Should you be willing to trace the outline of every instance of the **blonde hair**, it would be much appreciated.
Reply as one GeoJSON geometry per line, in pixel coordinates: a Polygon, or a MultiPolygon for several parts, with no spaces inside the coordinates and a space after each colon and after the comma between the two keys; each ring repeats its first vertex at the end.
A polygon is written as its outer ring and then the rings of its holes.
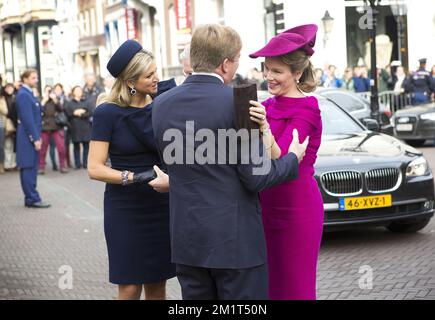
{"type": "Polygon", "coordinates": [[[107,97],[109,96],[104,92],[103,92],[99,94],[96,101],[96,107],[97,107],[108,100],[107,97]]]}
{"type": "Polygon", "coordinates": [[[142,73],[149,69],[151,65],[154,61],[154,57],[152,53],[143,49],[142,49],[133,57],[127,66],[122,72],[116,79],[109,95],[101,97],[100,104],[106,102],[113,103],[119,106],[124,107],[130,106],[132,101],[132,96],[130,92],[130,89],[127,83],[130,82],[134,82],[138,80],[142,73]]]}
{"type": "Polygon", "coordinates": [[[285,64],[289,66],[292,73],[303,72],[299,80],[298,87],[304,92],[309,93],[315,91],[317,87],[317,83],[313,65],[310,60],[310,56],[306,52],[302,50],[297,50],[290,53],[283,55],[279,57],[281,61],[285,64]]]}
{"type": "Polygon", "coordinates": [[[233,29],[229,27],[216,24],[206,24],[196,28],[192,37],[190,48],[190,52],[191,66],[195,72],[212,72],[223,63],[225,59],[234,60],[242,48],[242,42],[238,33],[233,29]]]}

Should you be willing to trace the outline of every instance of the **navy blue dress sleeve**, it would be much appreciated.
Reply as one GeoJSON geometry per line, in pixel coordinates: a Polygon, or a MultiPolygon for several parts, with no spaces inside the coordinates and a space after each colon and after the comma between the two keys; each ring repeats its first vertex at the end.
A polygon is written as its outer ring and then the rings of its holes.
{"type": "Polygon", "coordinates": [[[103,104],[96,108],[93,117],[92,131],[91,140],[96,141],[102,141],[109,142],[112,140],[113,120],[113,113],[111,109],[107,104],[103,104]]]}

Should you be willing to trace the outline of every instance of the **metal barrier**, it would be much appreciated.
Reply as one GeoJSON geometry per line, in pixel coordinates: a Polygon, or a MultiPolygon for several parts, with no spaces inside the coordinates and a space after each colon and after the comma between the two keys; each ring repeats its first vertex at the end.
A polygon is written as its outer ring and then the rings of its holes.
{"type": "MultiPolygon", "coordinates": [[[[411,94],[407,93],[398,93],[394,91],[386,91],[379,93],[379,101],[380,111],[390,111],[392,115],[397,111],[411,106],[411,94]]],[[[357,94],[370,103],[371,92],[361,92],[357,94]]]]}
{"type": "Polygon", "coordinates": [[[411,94],[407,93],[399,93],[392,91],[384,91],[386,92],[381,92],[379,95],[379,102],[381,110],[383,109],[381,108],[389,109],[393,115],[397,110],[400,110],[411,106],[411,94]]]}

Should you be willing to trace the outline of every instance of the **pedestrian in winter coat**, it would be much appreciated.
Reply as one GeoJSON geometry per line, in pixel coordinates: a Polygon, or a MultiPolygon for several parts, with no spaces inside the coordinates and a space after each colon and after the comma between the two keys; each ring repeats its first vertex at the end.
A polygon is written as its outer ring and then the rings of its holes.
{"type": "Polygon", "coordinates": [[[66,113],[68,117],[71,129],[71,137],[74,147],[74,160],[76,169],[87,168],[87,161],[89,146],[89,142],[91,138],[91,134],[92,126],[89,118],[92,116],[93,112],[89,106],[83,98],[83,91],[81,87],[77,86],[72,89],[72,99],[66,104],[66,113]],[[80,156],[81,152],[80,147],[83,147],[82,160],[80,156]]]}
{"type": "Polygon", "coordinates": [[[53,139],[58,152],[60,169],[60,173],[67,173],[65,153],[64,134],[63,126],[56,123],[56,114],[63,112],[61,104],[53,90],[50,87],[43,100],[42,115],[42,132],[41,136],[42,142],[42,146],[40,154],[39,169],[40,173],[44,173],[45,169],[45,161],[47,150],[50,144],[50,139],[53,139]]]}

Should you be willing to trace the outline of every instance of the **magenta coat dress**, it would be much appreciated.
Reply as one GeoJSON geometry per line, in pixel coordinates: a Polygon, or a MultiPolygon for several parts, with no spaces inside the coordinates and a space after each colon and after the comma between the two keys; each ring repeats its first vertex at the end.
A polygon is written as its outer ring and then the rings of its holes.
{"type": "Polygon", "coordinates": [[[306,154],[299,167],[299,177],[295,180],[264,190],[260,195],[268,254],[269,282],[269,297],[273,300],[316,300],[316,274],[318,257],[322,236],[324,213],[322,197],[314,176],[314,165],[321,142],[322,126],[320,111],[316,97],[293,98],[276,96],[267,100],[263,104],[267,111],[267,117],[273,135],[281,150],[281,155],[287,154],[292,138],[292,132],[295,127],[298,131],[301,144],[308,135],[310,139],[306,154]]]}

